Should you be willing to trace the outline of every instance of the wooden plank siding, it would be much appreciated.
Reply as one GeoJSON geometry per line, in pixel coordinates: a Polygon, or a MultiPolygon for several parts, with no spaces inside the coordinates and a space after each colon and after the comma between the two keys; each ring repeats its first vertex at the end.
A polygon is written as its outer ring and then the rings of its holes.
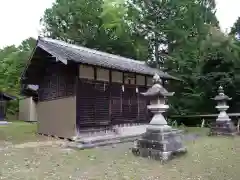
{"type": "Polygon", "coordinates": [[[145,123],[149,121],[149,117],[147,107],[147,100],[142,96],[138,93],[146,90],[146,77],[132,73],[125,73],[118,71],[109,70],[83,65],[80,68],[77,92],[77,121],[78,129],[82,129],[95,126],[102,127],[125,123],[145,123]]]}
{"type": "Polygon", "coordinates": [[[76,83],[76,68],[74,65],[70,66],[71,65],[67,66],[61,63],[53,62],[47,66],[47,67],[40,83],[38,93],[39,101],[43,101],[56,99],[75,95],[76,91],[75,93],[76,87],[75,89],[76,83]]]}
{"type": "MultiPolygon", "coordinates": [[[[96,81],[84,80],[80,79],[78,83],[77,104],[77,124],[79,127],[79,129],[84,128],[95,126],[107,126],[125,123],[144,123],[148,122],[147,100],[136,92],[136,88],[132,87],[125,86],[124,93],[122,90],[122,85],[117,83],[111,83],[96,81]]],[[[141,90],[142,90],[147,88],[142,87],[141,90]]]]}

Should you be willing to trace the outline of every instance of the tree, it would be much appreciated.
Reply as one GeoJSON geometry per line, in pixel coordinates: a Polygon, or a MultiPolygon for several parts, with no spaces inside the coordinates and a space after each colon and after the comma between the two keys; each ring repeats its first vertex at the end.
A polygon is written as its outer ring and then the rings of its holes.
{"type": "MultiPolygon", "coordinates": [[[[36,42],[37,41],[32,38],[31,38],[24,40],[19,47],[14,46],[14,45],[3,48],[5,49],[0,49],[0,91],[2,92],[6,92],[10,94],[15,96],[20,97],[20,78],[29,56],[36,42]]],[[[11,106],[7,109],[13,113],[17,111],[18,109],[18,102],[13,102],[9,104],[11,106]]]]}
{"type": "Polygon", "coordinates": [[[219,30],[215,28],[211,28],[211,33],[208,38],[208,40],[205,46],[204,52],[204,56],[205,60],[202,72],[205,78],[206,83],[205,84],[206,94],[213,95],[216,91],[219,85],[222,85],[225,89],[226,93],[234,99],[230,103],[231,107],[230,111],[234,112],[238,111],[239,102],[240,98],[239,99],[240,91],[239,92],[240,84],[240,80],[239,75],[240,71],[240,47],[238,42],[233,35],[228,35],[223,33],[219,30]]]}
{"type": "Polygon", "coordinates": [[[215,13],[215,5],[214,1],[193,1],[185,0],[181,1],[173,0],[153,1],[155,0],[147,1],[136,0],[131,4],[129,5],[132,12],[138,13],[139,19],[137,20],[136,31],[140,31],[143,36],[147,37],[149,43],[148,46],[151,53],[149,56],[153,65],[160,67],[164,67],[166,71],[178,77],[184,82],[172,84],[173,88],[178,90],[172,100],[174,113],[183,114],[187,114],[195,112],[201,113],[201,111],[205,111],[203,105],[205,99],[201,98],[205,95],[201,81],[201,72],[203,64],[203,52],[200,48],[210,32],[209,24],[214,26],[218,26],[218,22],[215,13]],[[164,46],[164,50],[160,48],[164,46]]]}
{"type": "Polygon", "coordinates": [[[238,17],[238,18],[231,28],[230,33],[228,34],[233,35],[238,35],[238,39],[240,36],[239,37],[240,33],[240,17],[238,17]]]}
{"type": "Polygon", "coordinates": [[[31,37],[29,38],[28,38],[22,41],[22,42],[18,48],[19,49],[22,51],[29,52],[31,52],[35,46],[36,44],[36,39],[35,39],[31,37]]]}
{"type": "Polygon", "coordinates": [[[165,0],[159,1],[151,0],[149,1],[135,0],[128,3],[130,14],[133,14],[138,17],[134,25],[136,32],[137,30],[140,34],[148,39],[148,47],[150,50],[149,58],[157,65],[162,66],[168,55],[172,53],[176,49],[184,47],[185,43],[189,43],[199,37],[207,35],[205,30],[204,32],[204,24],[212,24],[217,25],[218,23],[216,17],[214,13],[215,7],[214,1],[194,1],[184,0],[180,1],[176,0],[165,0]]]}
{"type": "Polygon", "coordinates": [[[44,33],[48,36],[88,47],[89,48],[96,49],[132,58],[140,59],[144,59],[144,54],[141,47],[145,44],[144,37],[132,35],[124,21],[120,20],[123,15],[124,10],[123,6],[118,6],[103,0],[57,0],[53,7],[46,10],[42,19],[42,22],[44,26],[44,33]],[[116,13],[116,18],[119,22],[120,26],[116,26],[117,23],[112,23],[113,18],[109,18],[108,15],[116,13]],[[140,51],[137,47],[141,48],[140,51]]]}

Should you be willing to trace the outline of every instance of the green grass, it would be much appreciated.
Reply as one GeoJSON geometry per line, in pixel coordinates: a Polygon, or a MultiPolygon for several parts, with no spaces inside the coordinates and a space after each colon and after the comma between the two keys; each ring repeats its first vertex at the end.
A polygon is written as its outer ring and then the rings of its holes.
{"type": "MultiPolygon", "coordinates": [[[[240,174],[239,168],[240,166],[240,137],[210,137],[204,136],[195,141],[187,142],[188,154],[174,159],[166,164],[162,165],[157,161],[133,156],[129,149],[132,147],[132,143],[122,144],[117,145],[115,148],[109,147],[98,148],[78,151],[74,150],[67,150],[62,147],[52,145],[48,146],[24,147],[13,147],[0,151],[0,179],[40,179],[52,180],[59,179],[64,180],[68,179],[93,180],[102,180],[106,179],[113,180],[138,180],[142,179],[163,180],[224,180],[228,179],[235,180],[239,180],[240,174]]],[[[21,123],[15,123],[6,127],[1,127],[0,131],[4,130],[6,137],[10,133],[14,134],[7,140],[12,140],[18,142],[29,140],[31,141],[39,139],[32,133],[36,130],[36,125],[21,123]]],[[[208,129],[192,128],[184,128],[190,132],[196,132],[202,134],[208,129]]]]}
{"type": "Polygon", "coordinates": [[[40,136],[36,134],[37,130],[37,124],[35,123],[29,123],[18,121],[13,121],[13,122],[7,125],[1,125],[0,128],[0,141],[9,141],[13,143],[21,143],[31,141],[36,141],[37,139],[41,139],[41,137],[40,136]]]}
{"type": "Polygon", "coordinates": [[[205,136],[209,133],[209,128],[194,127],[191,127],[182,126],[178,127],[178,129],[184,130],[185,133],[192,133],[200,135],[205,136]]]}
{"type": "MultiPolygon", "coordinates": [[[[29,123],[21,121],[12,121],[12,123],[5,125],[0,126],[0,141],[9,141],[15,144],[18,143],[18,144],[21,143],[32,141],[42,140],[46,139],[46,137],[36,134],[37,130],[37,124],[35,123],[29,123]]],[[[209,128],[191,127],[180,126],[179,129],[183,130],[187,133],[193,133],[201,135],[206,135],[209,130],[207,129],[209,128]]]]}

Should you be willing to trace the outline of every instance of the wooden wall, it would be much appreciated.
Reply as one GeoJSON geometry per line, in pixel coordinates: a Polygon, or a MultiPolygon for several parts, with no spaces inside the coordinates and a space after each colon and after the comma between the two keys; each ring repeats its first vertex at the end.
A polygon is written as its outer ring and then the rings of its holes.
{"type": "Polygon", "coordinates": [[[143,92],[147,90],[147,85],[151,86],[152,77],[133,73],[128,73],[115,70],[111,70],[102,68],[85,65],[79,65],[79,76],[77,88],[77,125],[80,129],[85,127],[100,126],[106,126],[116,124],[126,123],[147,122],[149,121],[147,107],[148,101],[144,97],[139,94],[139,92],[143,92]]]}
{"type": "Polygon", "coordinates": [[[59,99],[48,101],[38,102],[36,108],[37,108],[38,124],[38,133],[39,133],[58,136],[58,137],[71,138],[76,135],[76,100],[75,96],[70,96],[72,97],[67,97],[59,99]]]}
{"type": "Polygon", "coordinates": [[[70,64],[66,65],[60,62],[49,61],[48,65],[46,67],[45,72],[42,72],[43,75],[39,84],[39,88],[38,93],[39,100],[36,105],[37,116],[38,124],[38,133],[57,136],[66,138],[70,138],[75,135],[76,129],[76,90],[77,68],[76,64],[70,64]]]}
{"type": "MultiPolygon", "coordinates": [[[[54,102],[59,99],[65,99],[69,97],[76,97],[76,104],[75,113],[76,124],[78,128],[85,128],[100,126],[106,126],[124,123],[135,123],[140,122],[145,123],[149,121],[149,116],[147,108],[148,101],[142,96],[139,93],[147,90],[147,86],[150,86],[152,82],[152,76],[145,76],[140,74],[130,73],[84,65],[69,64],[67,65],[57,62],[51,62],[47,67],[40,83],[38,92],[39,96],[39,103],[49,101],[49,103],[54,102]]],[[[43,110],[38,108],[38,116],[39,124],[45,116],[43,113],[49,114],[49,117],[54,115],[52,111],[43,110]]]]}
{"type": "Polygon", "coordinates": [[[106,82],[110,82],[110,81],[114,83],[127,84],[141,86],[151,86],[152,84],[152,76],[144,75],[133,73],[123,72],[115,70],[111,70],[98,67],[96,67],[88,65],[83,65],[83,64],[79,66],[79,78],[82,79],[94,80],[106,82]]]}
{"type": "Polygon", "coordinates": [[[57,62],[51,62],[53,63],[49,63],[49,64],[45,70],[45,72],[39,85],[38,96],[39,94],[39,101],[43,101],[56,99],[65,97],[74,96],[76,92],[75,93],[76,87],[76,67],[73,65],[67,65],[57,62]]]}

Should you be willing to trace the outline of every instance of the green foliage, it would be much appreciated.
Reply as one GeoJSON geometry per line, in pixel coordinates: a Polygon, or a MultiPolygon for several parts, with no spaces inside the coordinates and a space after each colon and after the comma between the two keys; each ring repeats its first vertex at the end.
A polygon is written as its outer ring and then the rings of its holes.
{"type": "Polygon", "coordinates": [[[232,27],[229,34],[231,35],[235,35],[236,33],[240,33],[240,17],[238,17],[238,18],[232,27]]]}
{"type": "Polygon", "coordinates": [[[145,59],[146,51],[145,45],[146,43],[145,38],[131,32],[128,25],[124,20],[124,16],[126,9],[123,3],[119,1],[89,0],[57,0],[55,4],[50,8],[46,10],[43,19],[42,17],[42,22],[45,28],[44,31],[45,35],[56,38],[71,42],[91,48],[116,54],[132,58],[141,59],[145,59]]]}
{"type": "Polygon", "coordinates": [[[159,1],[149,0],[151,1],[134,0],[133,3],[129,2],[129,6],[130,12],[138,17],[134,23],[135,30],[148,39],[148,47],[150,51],[149,58],[155,66],[162,66],[169,57],[176,57],[170,54],[178,49],[178,52],[182,50],[182,48],[189,48],[193,49],[193,45],[197,45],[199,38],[206,35],[204,28],[204,23],[210,23],[216,25],[218,24],[215,15],[213,11],[215,7],[213,1],[206,1],[203,4],[202,1],[194,1],[184,0],[180,1],[176,0],[167,0],[159,1]]]}
{"type": "MultiPolygon", "coordinates": [[[[5,92],[17,97],[20,97],[20,78],[25,66],[29,56],[36,42],[36,40],[32,38],[27,38],[29,39],[24,40],[19,47],[14,46],[14,45],[6,47],[2,49],[0,49],[0,90],[1,92],[5,92]]],[[[13,101],[8,104],[8,112],[12,114],[14,114],[18,109],[18,100],[14,101],[13,101]]]]}

